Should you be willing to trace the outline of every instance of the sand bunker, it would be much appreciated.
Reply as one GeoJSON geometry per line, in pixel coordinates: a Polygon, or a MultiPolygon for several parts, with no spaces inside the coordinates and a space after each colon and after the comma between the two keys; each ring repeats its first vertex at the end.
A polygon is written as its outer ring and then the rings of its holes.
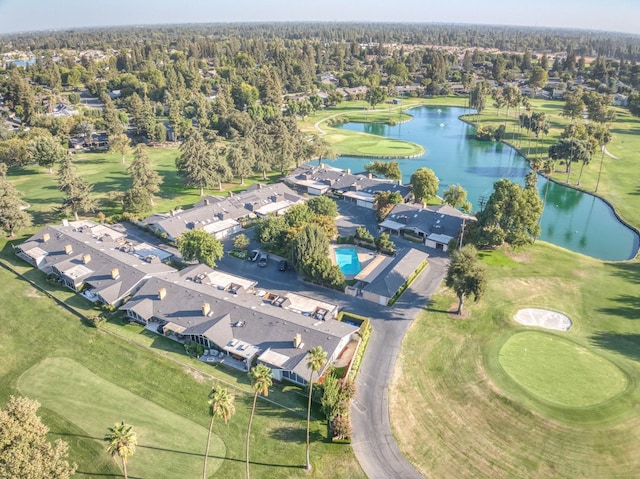
{"type": "Polygon", "coordinates": [[[514,317],[515,321],[526,326],[535,326],[555,330],[566,331],[570,329],[572,325],[571,320],[566,316],[560,313],[543,309],[527,308],[518,311],[514,317]]]}

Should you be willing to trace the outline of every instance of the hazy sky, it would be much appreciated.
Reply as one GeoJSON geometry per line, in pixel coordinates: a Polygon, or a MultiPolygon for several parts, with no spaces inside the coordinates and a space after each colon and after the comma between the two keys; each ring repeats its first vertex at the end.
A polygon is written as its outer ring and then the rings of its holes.
{"type": "Polygon", "coordinates": [[[521,25],[577,28],[626,32],[640,34],[640,0],[386,0],[313,0],[51,0],[0,0],[0,33],[75,27],[144,24],[259,21],[344,21],[409,22],[434,22],[521,25]]]}

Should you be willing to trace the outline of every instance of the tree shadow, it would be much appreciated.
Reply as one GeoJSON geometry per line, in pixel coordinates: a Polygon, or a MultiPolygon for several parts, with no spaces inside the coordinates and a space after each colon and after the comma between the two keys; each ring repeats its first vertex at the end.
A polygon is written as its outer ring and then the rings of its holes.
{"type": "MultiPolygon", "coordinates": [[[[306,441],[305,431],[299,427],[280,427],[270,431],[269,436],[274,439],[283,442],[298,443],[306,441]]],[[[326,438],[318,431],[310,431],[310,442],[326,442],[326,438]]]]}
{"type": "Polygon", "coordinates": [[[606,332],[600,332],[591,336],[590,340],[593,345],[619,353],[637,361],[640,360],[640,334],[626,334],[606,332]]]}
{"type": "Polygon", "coordinates": [[[626,319],[640,319],[640,296],[622,295],[612,300],[620,305],[618,306],[601,308],[597,311],[610,315],[622,317],[626,319]]]}
{"type": "MultiPolygon", "coordinates": [[[[184,451],[141,444],[137,444],[137,448],[147,449],[176,454],[179,454],[193,456],[200,458],[204,457],[204,453],[199,453],[184,451]]],[[[91,436],[84,434],[77,434],[62,432],[54,432],[56,431],[50,433],[56,435],[94,440],[102,442],[104,438],[91,436]]],[[[250,464],[272,467],[291,468],[299,468],[299,466],[291,465],[269,463],[250,461],[250,464]]],[[[221,459],[225,461],[229,461],[245,463],[244,459],[231,458],[224,456],[209,454],[208,457],[216,459],[221,459]]],[[[92,473],[77,471],[78,473],[92,475],[102,475],[116,477],[123,477],[122,475],[114,474],[106,474],[92,473]]],[[[128,477],[134,479],[133,475],[128,477]]]]}

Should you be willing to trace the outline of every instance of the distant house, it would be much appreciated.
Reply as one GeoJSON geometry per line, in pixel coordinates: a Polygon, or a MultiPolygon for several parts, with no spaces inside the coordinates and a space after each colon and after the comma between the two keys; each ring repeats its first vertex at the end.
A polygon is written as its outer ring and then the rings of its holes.
{"type": "Polygon", "coordinates": [[[143,223],[158,233],[165,234],[169,240],[176,240],[183,232],[198,229],[203,229],[217,238],[222,239],[236,233],[242,229],[240,220],[250,217],[265,217],[269,215],[283,215],[292,205],[305,201],[302,197],[293,191],[282,182],[271,185],[253,184],[247,190],[227,198],[208,196],[189,209],[185,210],[172,211],[167,214],[155,214],[145,219],[143,223]]]}
{"type": "Polygon", "coordinates": [[[69,138],[69,149],[74,151],[85,150],[100,150],[104,151],[109,149],[109,139],[107,133],[101,132],[103,133],[92,133],[90,138],[88,138],[84,135],[77,135],[69,138]]]}
{"type": "Polygon", "coordinates": [[[353,174],[348,170],[343,170],[325,165],[315,166],[305,165],[298,168],[285,178],[284,182],[297,190],[312,196],[327,194],[339,195],[345,200],[370,209],[375,209],[375,194],[382,191],[398,192],[406,202],[412,192],[410,187],[388,179],[375,178],[370,174],[353,174]]]}
{"type": "Polygon", "coordinates": [[[75,291],[82,292],[89,300],[110,305],[118,305],[149,277],[174,271],[174,269],[162,263],[158,258],[167,254],[148,245],[142,250],[135,250],[133,243],[127,241],[122,233],[102,225],[87,221],[76,221],[57,226],[47,226],[22,244],[15,247],[16,254],[45,273],[57,276],[62,284],[75,291]]]}
{"type": "MultiPolygon", "coordinates": [[[[305,386],[312,373],[306,365],[308,348],[318,346],[327,352],[327,362],[320,374],[333,362],[351,341],[356,340],[359,327],[332,319],[317,317],[314,313],[302,312],[291,307],[291,299],[284,297],[276,297],[264,291],[254,294],[252,290],[225,290],[208,281],[216,272],[205,266],[199,265],[163,277],[148,280],[121,309],[133,320],[143,324],[151,330],[181,341],[193,341],[201,345],[246,371],[255,363],[265,364],[271,369],[276,380],[286,380],[305,386]]],[[[314,299],[298,297],[298,303],[314,304],[314,299]]]]}
{"type": "Polygon", "coordinates": [[[75,115],[80,112],[71,106],[64,103],[58,103],[52,108],[50,113],[46,114],[56,117],[67,117],[75,115]]]}
{"type": "Polygon", "coordinates": [[[368,91],[368,87],[364,86],[358,86],[360,87],[342,88],[337,88],[336,91],[341,94],[345,100],[360,100],[364,99],[368,91]]]}
{"type": "Polygon", "coordinates": [[[381,231],[385,231],[391,234],[402,235],[408,234],[422,241],[428,247],[447,251],[449,241],[458,236],[465,221],[475,221],[475,217],[463,213],[448,205],[429,206],[424,208],[414,204],[397,204],[379,226],[381,231]]]}
{"type": "Polygon", "coordinates": [[[325,71],[319,75],[319,79],[321,83],[326,84],[330,84],[337,85],[338,83],[338,79],[331,72],[327,71],[325,71]]]}
{"type": "Polygon", "coordinates": [[[614,95],[613,96],[612,105],[615,106],[621,106],[625,107],[628,106],[628,96],[620,94],[616,94],[614,95]]]}

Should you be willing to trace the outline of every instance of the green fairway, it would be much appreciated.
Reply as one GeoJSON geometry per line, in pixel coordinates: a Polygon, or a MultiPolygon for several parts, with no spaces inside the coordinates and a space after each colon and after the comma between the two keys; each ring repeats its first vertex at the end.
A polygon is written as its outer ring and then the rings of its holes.
{"type": "Polygon", "coordinates": [[[640,261],[606,263],[539,242],[532,246],[514,251],[503,249],[481,254],[488,268],[487,292],[479,302],[465,302],[469,316],[461,319],[446,312],[458,303],[454,293],[444,287],[435,295],[426,310],[414,321],[403,342],[390,391],[390,413],[393,430],[402,452],[427,477],[484,478],[565,478],[640,477],[640,462],[636,447],[640,439],[640,387],[640,303],[637,296],[640,285],[640,261]],[[561,334],[531,331],[512,320],[514,313],[525,306],[561,311],[574,321],[571,330],[561,334]],[[527,361],[517,357],[526,347],[527,361]]]}
{"type": "MultiPolygon", "coordinates": [[[[43,402],[39,414],[51,431],[51,440],[61,438],[70,444],[69,459],[78,464],[77,478],[122,477],[118,463],[107,455],[101,439],[109,426],[121,419],[132,422],[138,432],[140,447],[129,463],[131,470],[139,471],[129,477],[156,478],[199,477],[208,424],[207,395],[214,384],[221,380],[235,396],[236,413],[227,424],[215,423],[212,458],[211,478],[235,479],[244,475],[244,450],[246,433],[253,396],[249,393],[247,374],[221,371],[187,357],[171,348],[164,338],[147,339],[140,330],[114,324],[107,330],[127,332],[122,337],[88,326],[18,277],[0,268],[0,363],[0,404],[4,404],[11,394],[28,394],[43,402]],[[145,338],[139,346],[128,339],[145,338]],[[191,364],[201,367],[202,371],[190,368],[191,364]],[[221,378],[214,381],[210,375],[221,378]]],[[[275,384],[268,398],[286,402],[287,408],[259,399],[253,423],[251,444],[251,475],[256,478],[293,479],[301,476],[305,457],[306,397],[275,384]]],[[[364,477],[350,447],[328,442],[326,421],[311,421],[311,458],[314,468],[309,477],[333,479],[364,477]]],[[[50,285],[47,289],[70,304],[79,305],[83,303],[77,295],[50,285]]],[[[313,411],[313,417],[321,417],[320,409],[313,411]]],[[[32,278],[43,274],[32,270],[32,278]]]]}
{"type": "Polygon", "coordinates": [[[372,157],[381,158],[398,158],[416,156],[420,155],[425,151],[422,147],[416,144],[408,142],[390,139],[383,137],[346,130],[334,128],[328,128],[327,140],[333,147],[338,154],[348,156],[372,157]]]}
{"type": "Polygon", "coordinates": [[[498,361],[508,375],[526,390],[542,400],[565,407],[589,407],[605,402],[623,391],[628,383],[626,377],[619,368],[607,360],[584,347],[555,335],[534,331],[528,331],[515,334],[508,338],[500,349],[498,361]]]}
{"type": "MultiPolygon", "coordinates": [[[[140,477],[196,477],[202,470],[201,461],[207,434],[207,429],[101,378],[71,359],[57,357],[47,358],[24,373],[18,381],[18,389],[25,395],[38,400],[42,405],[67,419],[101,444],[107,427],[122,420],[134,426],[138,437],[138,450],[130,460],[128,469],[131,474],[140,477]]],[[[225,456],[225,446],[221,439],[214,434],[211,440],[210,459],[208,463],[208,473],[213,474],[220,467],[225,456]]]]}

